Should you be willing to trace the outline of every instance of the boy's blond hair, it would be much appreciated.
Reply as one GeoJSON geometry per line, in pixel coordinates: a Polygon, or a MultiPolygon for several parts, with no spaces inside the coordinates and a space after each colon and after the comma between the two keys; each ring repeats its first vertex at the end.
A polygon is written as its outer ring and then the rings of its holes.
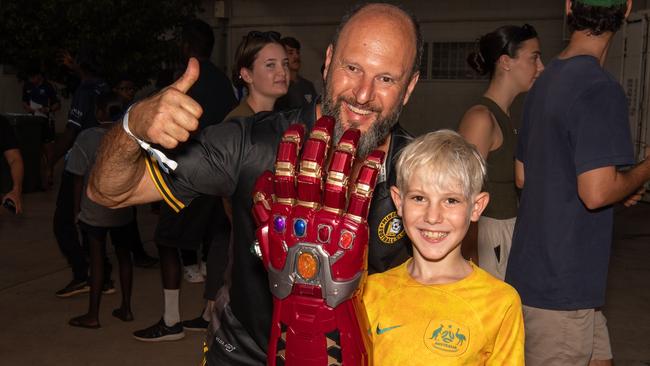
{"type": "Polygon", "coordinates": [[[439,188],[457,188],[459,184],[466,198],[470,198],[481,192],[486,174],[486,166],[484,160],[474,146],[457,133],[450,130],[441,130],[425,134],[415,139],[406,146],[400,153],[396,163],[397,175],[396,185],[402,194],[408,189],[408,184],[413,174],[417,171],[423,181],[434,185],[439,188]]]}

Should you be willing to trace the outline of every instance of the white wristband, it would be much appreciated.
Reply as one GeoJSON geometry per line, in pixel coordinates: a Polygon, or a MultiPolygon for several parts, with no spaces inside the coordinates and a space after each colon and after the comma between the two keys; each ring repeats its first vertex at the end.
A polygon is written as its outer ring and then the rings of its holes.
{"type": "Polygon", "coordinates": [[[131,132],[128,126],[129,114],[132,106],[127,109],[127,110],[123,117],[122,126],[125,132],[133,139],[137,142],[139,146],[143,149],[158,162],[158,164],[165,173],[169,173],[169,169],[174,170],[177,168],[178,164],[174,160],[170,159],[161,151],[152,147],[149,143],[138,138],[131,132]]]}

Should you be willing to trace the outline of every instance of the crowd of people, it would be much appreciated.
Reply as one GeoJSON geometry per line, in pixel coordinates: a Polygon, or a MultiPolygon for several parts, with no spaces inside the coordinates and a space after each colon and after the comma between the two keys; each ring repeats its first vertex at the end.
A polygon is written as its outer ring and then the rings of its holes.
{"type": "MultiPolygon", "coordinates": [[[[119,264],[121,305],[111,314],[122,321],[133,321],[131,308],[132,266],[150,267],[160,261],[163,313],[159,322],[133,333],[135,339],[147,342],[179,340],[189,331],[206,331],[204,363],[210,365],[252,365],[297,363],[302,351],[290,348],[300,330],[281,323],[279,340],[269,336],[277,318],[272,309],[280,302],[262,262],[250,247],[261,235],[250,210],[259,202],[256,180],[265,170],[292,172],[314,166],[311,161],[289,165],[275,158],[279,146],[298,137],[282,135],[298,122],[309,132],[322,116],[333,116],[332,146],[351,128],[359,130],[355,164],[341,182],[350,181],[373,150],[385,157],[372,193],[367,222],[367,277],[356,296],[363,304],[363,337],[368,337],[368,356],[375,365],[611,365],[613,359],[603,307],[612,234],[614,203],[636,204],[650,175],[650,158],[636,165],[627,120],[627,102],[621,85],[602,68],[611,40],[631,10],[632,0],[566,0],[567,22],[573,33],[564,51],[543,66],[538,32],[530,25],[505,25],[481,36],[467,62],[479,74],[490,77],[486,92],[460,117],[457,131],[441,130],[414,138],[398,124],[400,116],[418,82],[424,42],[417,19],[405,9],[390,4],[364,4],[345,14],[327,49],[322,71],[324,89],[318,94],[312,83],[300,75],[300,41],[273,31],[250,31],[235,49],[231,79],[210,61],[214,40],[213,29],[203,21],[191,21],[183,27],[180,45],[186,68],[153,94],[136,102],[134,82],[127,76],[106,84],[92,56],[82,53],[63,60],[83,81],[74,96],[64,133],[47,141],[47,172],[66,155],[53,223],[55,237],[72,270],[72,281],[55,294],[62,298],[89,293],[89,312],[69,320],[71,327],[100,328],[99,309],[102,294],[115,292],[105,242],[109,233],[119,264]],[[134,206],[162,200],[154,236],[159,259],[151,257],[143,250],[134,206]],[[196,318],[182,321],[179,300],[182,277],[191,282],[204,282],[205,307],[196,318]],[[516,96],[527,92],[521,127],[514,124],[510,109],[516,96]]],[[[26,110],[47,119],[61,104],[40,73],[32,71],[23,99],[26,110]]],[[[1,148],[12,165],[13,189],[2,198],[21,212],[19,154],[3,120],[1,148]]],[[[350,346],[333,331],[322,336],[338,351],[327,350],[328,364],[342,365],[350,346]]],[[[273,198],[282,205],[320,208],[297,199],[287,201],[283,191],[273,198]]],[[[274,230],[284,232],[282,209],[272,203],[274,230]]],[[[319,281],[302,282],[294,296],[330,296],[304,288],[319,281]]],[[[298,219],[289,225],[297,238],[302,236],[298,219]]],[[[331,231],[321,240],[322,224],[317,229],[320,243],[329,243],[331,231]]],[[[320,129],[310,135],[329,142],[320,129]]],[[[293,311],[302,316],[310,312],[298,306],[293,311]]],[[[328,253],[334,263],[343,254],[328,253]]]]}

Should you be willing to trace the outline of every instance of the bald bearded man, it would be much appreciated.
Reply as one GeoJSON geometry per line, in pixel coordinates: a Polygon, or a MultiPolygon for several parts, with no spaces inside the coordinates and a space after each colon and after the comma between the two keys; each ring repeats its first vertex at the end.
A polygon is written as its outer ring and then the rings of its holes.
{"type": "MultiPolygon", "coordinates": [[[[250,213],[252,205],[251,194],[255,180],[264,170],[272,170],[276,151],[284,130],[294,122],[304,123],[308,131],[321,115],[332,115],[336,120],[334,145],[348,127],[358,128],[362,134],[357,152],[358,162],[376,147],[387,154],[373,198],[368,221],[370,232],[369,255],[369,272],[380,272],[402,263],[407,257],[408,242],[389,194],[389,187],[395,183],[393,157],[411,138],[397,123],[401,110],[408,101],[418,81],[422,42],[419,26],[412,16],[396,6],[385,4],[368,4],[354,9],[344,17],[327,51],[324,70],[325,84],[324,97],[296,111],[257,115],[253,117],[236,119],[206,128],[192,141],[186,142],[191,131],[196,129],[201,108],[185,94],[199,73],[195,60],[190,60],[185,74],[171,86],[157,94],[136,104],[125,117],[123,125],[110,131],[102,144],[89,187],[88,195],[105,206],[120,207],[163,199],[176,211],[184,208],[199,195],[231,197],[233,204],[234,249],[229,305],[215,313],[206,349],[206,360],[209,365],[265,365],[272,306],[266,272],[260,260],[249,250],[255,238],[255,224],[250,213]],[[149,144],[157,144],[173,151],[166,156],[149,144]]],[[[176,331],[180,324],[166,324],[161,320],[160,331],[176,331]]]]}

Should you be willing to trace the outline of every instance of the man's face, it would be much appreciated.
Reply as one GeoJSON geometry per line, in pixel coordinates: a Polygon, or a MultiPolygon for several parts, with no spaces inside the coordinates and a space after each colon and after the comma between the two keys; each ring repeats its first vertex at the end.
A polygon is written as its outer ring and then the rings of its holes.
{"type": "Polygon", "coordinates": [[[352,127],[360,129],[362,134],[358,149],[358,156],[364,156],[382,143],[399,117],[401,109],[408,100],[419,75],[411,73],[415,52],[415,42],[411,33],[382,24],[382,20],[365,19],[351,20],[341,33],[335,51],[332,46],[328,47],[325,71],[325,87],[323,105],[323,114],[334,116],[337,121],[335,137],[338,141],[344,130],[352,127]]]}
{"type": "Polygon", "coordinates": [[[289,69],[292,71],[297,72],[300,70],[301,64],[300,50],[289,46],[285,46],[285,49],[288,57],[289,63],[289,69]]]}
{"type": "Polygon", "coordinates": [[[130,103],[134,100],[135,96],[136,90],[135,84],[131,81],[127,80],[121,80],[114,89],[114,90],[118,95],[122,101],[122,102],[126,104],[130,103]]]}
{"type": "Polygon", "coordinates": [[[34,75],[30,75],[28,79],[31,84],[36,86],[40,85],[43,81],[43,78],[41,74],[36,74],[34,75]]]}

